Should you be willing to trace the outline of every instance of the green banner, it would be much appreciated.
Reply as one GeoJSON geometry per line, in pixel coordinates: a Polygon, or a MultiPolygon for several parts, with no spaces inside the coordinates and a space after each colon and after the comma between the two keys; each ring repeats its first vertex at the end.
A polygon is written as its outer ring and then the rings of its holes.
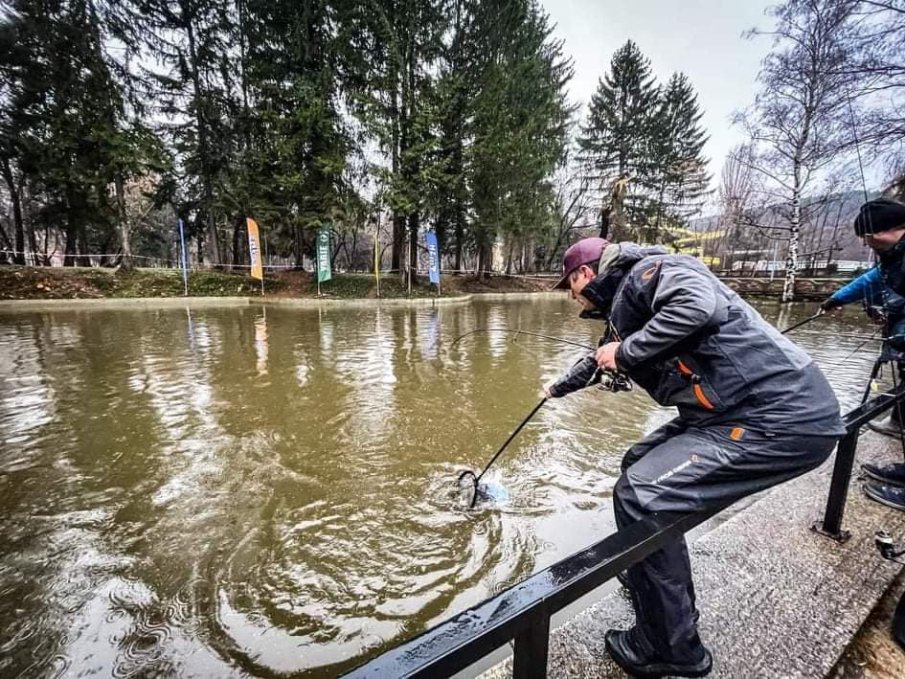
{"type": "Polygon", "coordinates": [[[318,231],[317,242],[317,274],[319,283],[326,281],[331,280],[331,259],[330,228],[324,228],[318,231]]]}

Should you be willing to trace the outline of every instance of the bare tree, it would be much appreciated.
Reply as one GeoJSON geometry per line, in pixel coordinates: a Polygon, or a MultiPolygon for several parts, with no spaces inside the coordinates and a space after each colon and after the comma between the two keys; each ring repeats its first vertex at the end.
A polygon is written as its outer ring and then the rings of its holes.
{"type": "Polygon", "coordinates": [[[853,19],[857,40],[853,50],[849,71],[857,83],[854,93],[862,113],[858,122],[858,128],[863,139],[869,144],[874,155],[884,160],[891,183],[903,182],[905,162],[905,112],[901,103],[905,97],[905,0],[859,1],[853,19]]]}
{"type": "Polygon", "coordinates": [[[754,150],[752,159],[741,161],[763,176],[769,192],[780,198],[776,206],[788,224],[788,244],[782,301],[792,301],[797,270],[803,196],[809,185],[828,164],[839,158],[841,152],[851,140],[851,130],[847,118],[852,76],[847,67],[849,55],[847,50],[854,39],[853,15],[857,2],[840,0],[790,0],[771,11],[776,20],[775,30],[764,34],[773,36],[773,49],[763,62],[759,77],[760,89],[751,108],[736,118],[749,134],[754,150]]]}
{"type": "Polygon", "coordinates": [[[722,169],[718,192],[719,210],[719,228],[723,233],[720,241],[714,244],[714,254],[720,256],[725,269],[731,267],[735,249],[751,246],[750,230],[756,219],[756,207],[761,189],[761,176],[753,169],[754,161],[753,147],[749,144],[744,144],[733,148],[727,156],[722,169]]]}
{"type": "Polygon", "coordinates": [[[571,232],[588,226],[589,217],[594,213],[595,192],[593,191],[592,180],[577,162],[566,162],[559,170],[554,178],[554,213],[556,218],[552,242],[546,250],[544,268],[548,270],[552,269],[564,246],[568,244],[571,232]]]}

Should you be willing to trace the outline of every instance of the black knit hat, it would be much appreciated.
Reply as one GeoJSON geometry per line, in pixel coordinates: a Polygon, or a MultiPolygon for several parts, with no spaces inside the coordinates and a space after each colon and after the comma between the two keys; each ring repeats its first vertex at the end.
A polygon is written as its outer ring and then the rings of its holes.
{"type": "Polygon", "coordinates": [[[905,204],[888,199],[881,198],[866,202],[861,206],[859,214],[855,220],[854,227],[856,235],[860,237],[871,234],[890,230],[899,227],[905,227],[905,204]]]}

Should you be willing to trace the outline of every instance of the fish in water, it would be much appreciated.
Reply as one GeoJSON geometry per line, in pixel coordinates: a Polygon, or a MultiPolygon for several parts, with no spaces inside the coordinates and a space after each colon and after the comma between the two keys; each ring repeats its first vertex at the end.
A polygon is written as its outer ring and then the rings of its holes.
{"type": "Polygon", "coordinates": [[[470,474],[463,474],[459,479],[458,495],[462,502],[470,508],[482,504],[503,504],[509,501],[510,496],[508,491],[500,482],[493,480],[481,481],[476,487],[474,483],[474,476],[470,474]]]}
{"type": "Polygon", "coordinates": [[[487,502],[495,504],[503,504],[509,501],[510,496],[508,491],[501,483],[494,481],[487,481],[479,484],[477,492],[477,496],[478,502],[487,502]]]}

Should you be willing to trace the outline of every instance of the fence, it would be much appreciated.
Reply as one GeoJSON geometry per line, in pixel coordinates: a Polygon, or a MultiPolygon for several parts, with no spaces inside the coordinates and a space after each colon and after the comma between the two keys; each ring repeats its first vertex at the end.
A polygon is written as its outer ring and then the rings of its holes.
{"type": "MultiPolygon", "coordinates": [[[[551,615],[677,538],[726,507],[718,507],[708,512],[689,514],[657,514],[630,525],[582,551],[567,558],[377,657],[346,675],[355,679],[393,677],[432,677],[448,676],[467,667],[514,639],[513,676],[517,679],[538,679],[546,676],[551,615]]],[[[841,525],[861,427],[905,399],[904,383],[897,390],[876,396],[845,415],[846,434],[838,444],[824,519],[813,526],[815,530],[836,540],[845,540],[847,536],[841,525]]]]}

